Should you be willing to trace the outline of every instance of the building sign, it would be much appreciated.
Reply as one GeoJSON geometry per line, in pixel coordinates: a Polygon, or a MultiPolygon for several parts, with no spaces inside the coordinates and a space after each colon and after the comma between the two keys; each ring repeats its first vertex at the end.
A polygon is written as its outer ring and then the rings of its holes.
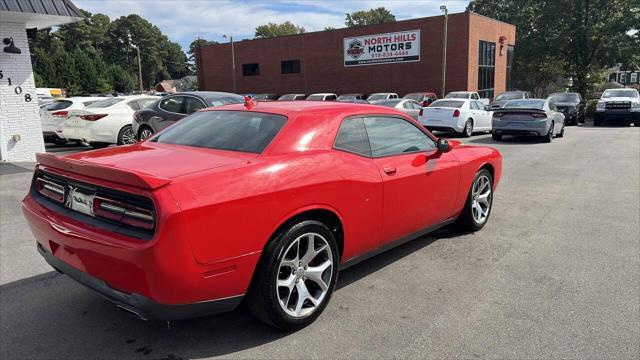
{"type": "Polygon", "coordinates": [[[344,38],[344,66],[355,66],[405,62],[420,61],[420,30],[411,30],[408,31],[344,38]]]}

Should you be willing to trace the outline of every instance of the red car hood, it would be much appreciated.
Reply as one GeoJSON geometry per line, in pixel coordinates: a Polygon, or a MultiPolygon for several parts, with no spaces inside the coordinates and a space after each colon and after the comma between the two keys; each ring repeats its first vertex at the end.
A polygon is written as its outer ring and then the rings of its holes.
{"type": "Polygon", "coordinates": [[[38,162],[44,165],[84,175],[148,189],[155,189],[168,183],[175,178],[197,172],[231,165],[246,161],[257,156],[252,154],[235,153],[202,148],[147,142],[129,146],[122,146],[86,152],[60,157],[49,154],[38,154],[38,162]]]}

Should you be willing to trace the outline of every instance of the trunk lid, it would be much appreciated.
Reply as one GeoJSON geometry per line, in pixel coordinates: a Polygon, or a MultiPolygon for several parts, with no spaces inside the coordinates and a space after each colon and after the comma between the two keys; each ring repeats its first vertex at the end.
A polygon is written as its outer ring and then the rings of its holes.
{"type": "Polygon", "coordinates": [[[457,108],[439,107],[429,107],[425,108],[422,115],[423,119],[430,120],[449,120],[453,118],[453,113],[457,110],[461,110],[457,108]]]}

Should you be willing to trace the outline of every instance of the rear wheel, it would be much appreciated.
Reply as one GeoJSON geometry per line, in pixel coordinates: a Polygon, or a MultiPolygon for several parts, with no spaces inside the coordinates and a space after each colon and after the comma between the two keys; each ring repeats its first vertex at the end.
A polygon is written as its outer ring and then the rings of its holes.
{"type": "Polygon", "coordinates": [[[273,326],[287,330],[297,330],[309,325],[322,313],[330,299],[336,283],[339,258],[337,245],[333,234],[323,223],[313,220],[305,220],[291,226],[280,233],[268,244],[254,273],[254,278],[247,297],[249,309],[259,319],[273,326]]]}
{"type": "Polygon", "coordinates": [[[458,219],[458,223],[467,230],[476,231],[482,229],[488,220],[491,212],[493,196],[493,178],[490,172],[486,169],[480,169],[475,176],[467,198],[466,204],[458,219]]]}
{"type": "Polygon", "coordinates": [[[120,145],[127,145],[134,144],[136,141],[134,133],[131,125],[126,125],[119,131],[117,139],[117,144],[120,145]]]}
{"type": "Polygon", "coordinates": [[[463,135],[464,137],[468,137],[472,136],[473,132],[473,121],[470,119],[468,119],[465,124],[464,130],[463,131],[463,135]]]}
{"type": "MultiPolygon", "coordinates": [[[[560,133],[558,134],[557,135],[558,138],[562,138],[564,135],[565,129],[564,125],[563,125],[560,133]]],[[[577,127],[577,123],[576,121],[576,125],[577,127]]]]}
{"type": "Polygon", "coordinates": [[[554,135],[554,123],[552,122],[548,133],[542,138],[543,142],[547,143],[551,143],[553,139],[554,135]]]}
{"type": "Polygon", "coordinates": [[[500,134],[492,133],[492,139],[496,141],[501,141],[502,139],[502,135],[500,134]]]}

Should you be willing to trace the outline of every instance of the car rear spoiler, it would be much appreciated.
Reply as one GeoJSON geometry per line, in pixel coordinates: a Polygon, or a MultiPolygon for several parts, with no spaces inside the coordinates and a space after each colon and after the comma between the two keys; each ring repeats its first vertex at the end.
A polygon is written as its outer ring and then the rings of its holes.
{"type": "Polygon", "coordinates": [[[138,172],[95,164],[84,161],[60,157],[51,154],[39,153],[36,154],[37,162],[42,165],[78,174],[105,180],[115,183],[126,185],[148,190],[153,190],[161,187],[171,182],[171,180],[138,172]]]}
{"type": "Polygon", "coordinates": [[[536,113],[541,114],[545,114],[547,113],[543,110],[538,109],[518,108],[499,108],[494,110],[494,113],[498,112],[505,113],[526,113],[531,114],[536,113]]]}

